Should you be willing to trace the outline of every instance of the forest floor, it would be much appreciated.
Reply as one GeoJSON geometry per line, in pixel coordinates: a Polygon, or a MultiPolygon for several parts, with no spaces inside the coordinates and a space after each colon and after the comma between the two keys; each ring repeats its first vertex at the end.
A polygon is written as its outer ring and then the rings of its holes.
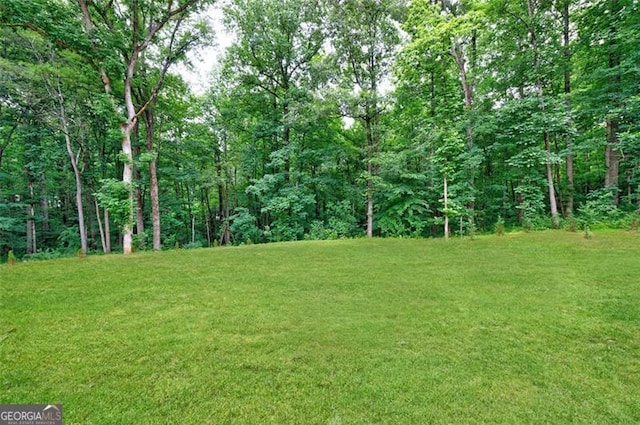
{"type": "Polygon", "coordinates": [[[448,240],[367,239],[305,242],[89,257],[0,266],[0,403],[63,404],[64,424],[540,424],[640,423],[640,235],[634,232],[599,231],[589,240],[580,233],[551,231],[448,240]]]}

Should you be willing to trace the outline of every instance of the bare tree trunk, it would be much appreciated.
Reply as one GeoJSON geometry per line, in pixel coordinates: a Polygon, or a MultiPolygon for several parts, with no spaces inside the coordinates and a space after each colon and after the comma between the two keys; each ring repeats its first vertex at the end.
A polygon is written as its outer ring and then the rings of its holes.
{"type": "Polygon", "coordinates": [[[112,249],[111,247],[111,243],[110,222],[109,213],[107,209],[104,209],[104,220],[105,242],[105,253],[110,253],[112,249]]]}
{"type": "MultiPolygon", "coordinates": [[[[123,173],[122,182],[127,186],[129,194],[129,201],[131,206],[127,220],[123,225],[122,231],[123,241],[123,250],[124,254],[131,254],[133,251],[132,244],[134,213],[133,209],[134,201],[134,193],[132,188],[133,180],[133,160],[131,146],[131,141],[130,137],[131,133],[131,125],[130,121],[121,125],[121,130],[123,135],[122,146],[122,152],[124,155],[123,173]]],[[[135,119],[135,111],[134,113],[134,121],[135,119]]]]}
{"type": "MultiPolygon", "coordinates": [[[[153,250],[161,250],[161,221],[160,214],[159,191],[157,168],[157,156],[154,154],[149,164],[150,194],[152,220],[153,250]]],[[[155,154],[154,144],[155,134],[154,113],[153,108],[149,107],[144,113],[145,124],[146,128],[146,141],[147,153],[155,154]]]]}
{"type": "Polygon", "coordinates": [[[122,181],[128,188],[130,206],[129,217],[127,221],[123,226],[123,250],[124,254],[130,254],[133,252],[132,241],[133,232],[134,212],[133,208],[135,204],[133,185],[133,181],[134,165],[131,138],[131,134],[134,129],[138,118],[133,100],[132,89],[135,67],[139,54],[136,50],[129,61],[124,87],[124,96],[127,115],[127,121],[121,124],[122,140],[122,152],[124,156],[123,173],[122,181]]]}
{"type": "Polygon", "coordinates": [[[82,185],[81,174],[79,169],[75,152],[73,150],[64,103],[64,99],[60,83],[59,81],[56,89],[56,93],[59,104],[59,117],[65,139],[67,151],[74,174],[76,189],[76,201],[81,248],[81,252],[83,256],[87,254],[88,248],[86,229],[84,214],[82,191],[82,185]]]}
{"type": "MultiPolygon", "coordinates": [[[[546,169],[549,198],[550,211],[552,220],[552,224],[555,229],[559,226],[559,222],[557,205],[553,175],[553,166],[551,162],[551,149],[548,131],[546,127],[543,130],[543,135],[545,150],[547,154],[546,169]]],[[[544,115],[546,111],[545,105],[544,86],[541,73],[539,55],[539,47],[537,37],[537,33],[534,27],[530,25],[529,30],[530,41],[533,52],[533,66],[536,72],[536,83],[540,104],[540,112],[544,115]]],[[[527,0],[527,7],[529,18],[535,17],[535,6],[533,0],[527,0]]]]}
{"type": "Polygon", "coordinates": [[[50,229],[49,222],[49,202],[47,193],[46,176],[43,172],[40,177],[40,202],[42,222],[41,230],[44,235],[48,233],[50,229]]]}
{"type": "Polygon", "coordinates": [[[81,247],[81,251],[82,255],[86,255],[88,250],[87,238],[83,204],[81,175],[75,157],[66,125],[66,119],[63,119],[64,123],[63,126],[65,134],[65,139],[67,147],[67,151],[69,155],[74,174],[76,186],[76,200],[81,247]]]}
{"type": "MultiPolygon", "coordinates": [[[[144,221],[144,207],[143,192],[141,186],[141,174],[138,167],[134,167],[134,177],[135,187],[134,191],[135,205],[135,212],[136,234],[139,235],[143,235],[145,230],[144,221]]],[[[141,150],[139,140],[139,136],[140,130],[139,121],[136,121],[134,128],[135,142],[132,147],[135,157],[139,158],[141,150]]]]}
{"type": "Polygon", "coordinates": [[[557,203],[555,194],[555,190],[553,174],[553,167],[551,161],[550,162],[551,152],[548,131],[545,130],[544,134],[545,144],[545,149],[547,153],[548,157],[546,164],[546,168],[548,185],[550,208],[552,223],[553,228],[559,228],[559,221],[557,203]]]}
{"type": "MultiPolygon", "coordinates": [[[[617,146],[619,141],[618,134],[619,126],[617,120],[611,118],[606,121],[606,131],[607,143],[605,157],[606,166],[607,168],[605,178],[605,187],[618,186],[619,180],[619,171],[620,155],[617,146]]],[[[617,193],[615,196],[616,201],[615,202],[617,205],[617,193]]]]}
{"type": "Polygon", "coordinates": [[[99,228],[99,230],[103,252],[107,253],[107,249],[106,238],[100,215],[100,210],[97,198],[94,197],[94,201],[96,216],[99,228]]]}
{"type": "Polygon", "coordinates": [[[195,232],[196,218],[194,213],[192,211],[191,216],[191,243],[194,244],[195,242],[195,232]]]}
{"type": "Polygon", "coordinates": [[[373,143],[373,136],[371,126],[371,122],[367,120],[367,237],[373,237],[373,143]]]}
{"type": "MultiPolygon", "coordinates": [[[[607,168],[605,178],[605,187],[610,188],[617,188],[619,184],[619,166],[620,162],[619,141],[619,126],[618,117],[613,114],[608,114],[606,122],[606,135],[607,143],[605,155],[605,162],[607,168]]],[[[621,78],[619,68],[621,63],[617,41],[617,29],[615,21],[609,29],[609,51],[608,64],[609,68],[608,87],[609,92],[612,96],[616,96],[620,90],[621,78]]],[[[620,9],[619,1],[613,0],[610,3],[610,8],[611,16],[616,16],[620,9]]],[[[619,201],[619,195],[617,189],[614,194],[614,205],[618,205],[619,201]]],[[[620,102],[617,100],[613,100],[613,107],[620,107],[620,102]]]]}
{"type": "Polygon", "coordinates": [[[448,210],[448,179],[445,173],[443,181],[444,187],[443,191],[444,205],[444,236],[447,241],[450,235],[449,213],[448,210]]]}
{"type": "MultiPolygon", "coordinates": [[[[571,92],[571,56],[570,39],[569,0],[564,2],[563,13],[563,34],[564,56],[565,63],[564,70],[564,87],[566,118],[566,124],[568,129],[572,129],[572,117],[571,92]]],[[[574,180],[574,167],[573,144],[573,138],[569,130],[566,137],[566,146],[567,152],[566,159],[567,191],[566,214],[569,216],[573,214],[574,206],[574,193],[575,189],[574,180]]]]}
{"type": "Polygon", "coordinates": [[[159,198],[159,190],[157,168],[157,159],[153,158],[149,164],[150,178],[150,192],[152,215],[152,228],[153,250],[161,250],[161,216],[159,198]]]}
{"type": "Polygon", "coordinates": [[[26,234],[26,254],[32,254],[37,251],[36,234],[35,216],[34,199],[34,183],[30,176],[28,184],[30,198],[27,207],[26,234]]]}
{"type": "Polygon", "coordinates": [[[367,179],[367,224],[366,231],[369,238],[373,237],[373,183],[372,179],[373,173],[373,165],[371,159],[368,160],[367,170],[368,174],[367,179]]]}

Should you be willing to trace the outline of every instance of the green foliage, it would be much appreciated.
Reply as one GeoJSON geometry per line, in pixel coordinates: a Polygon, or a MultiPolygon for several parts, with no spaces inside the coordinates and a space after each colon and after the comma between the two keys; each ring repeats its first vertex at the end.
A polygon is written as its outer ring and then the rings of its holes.
{"type": "Polygon", "coordinates": [[[185,249],[197,249],[205,247],[202,241],[194,241],[196,242],[191,242],[186,244],[181,248],[185,249]]]}
{"type": "Polygon", "coordinates": [[[578,225],[578,221],[573,213],[571,213],[567,219],[566,222],[567,226],[567,230],[571,232],[576,232],[578,225]]]}
{"type": "Polygon", "coordinates": [[[61,249],[65,251],[72,252],[77,251],[80,247],[80,243],[78,235],[79,231],[78,226],[67,227],[61,231],[58,237],[58,241],[61,249]]]}
{"type": "Polygon", "coordinates": [[[620,217],[620,213],[617,207],[614,203],[614,193],[618,189],[611,186],[611,188],[600,189],[592,192],[587,196],[587,200],[578,210],[578,214],[584,228],[593,228],[613,222],[620,217]]]}
{"type": "Polygon", "coordinates": [[[305,235],[305,239],[316,240],[323,240],[338,239],[354,237],[362,233],[357,220],[353,213],[353,208],[349,202],[345,200],[335,203],[331,203],[327,206],[327,210],[326,214],[328,218],[326,223],[322,221],[318,220],[312,222],[309,232],[305,235]]]}
{"type": "Polygon", "coordinates": [[[46,261],[59,259],[67,257],[73,254],[63,252],[59,250],[49,249],[45,249],[34,253],[23,255],[22,260],[26,262],[37,261],[46,261]]]}
{"type": "Polygon", "coordinates": [[[256,217],[251,214],[247,208],[238,208],[233,216],[229,217],[231,221],[230,230],[233,236],[233,240],[237,243],[241,243],[249,241],[254,242],[263,242],[263,232],[258,228],[256,217]]]}
{"type": "Polygon", "coordinates": [[[19,213],[17,212],[24,209],[25,205],[20,203],[9,204],[0,202],[0,246],[15,246],[19,235],[21,234],[23,230],[22,221],[16,217],[19,213]]]}
{"type": "Polygon", "coordinates": [[[105,179],[101,181],[101,186],[98,191],[94,194],[99,202],[100,206],[108,210],[111,217],[118,226],[122,227],[132,224],[132,219],[133,203],[131,195],[131,186],[123,182],[113,179],[105,179]]]}
{"type": "MultiPolygon", "coordinates": [[[[549,163],[560,211],[576,211],[563,218],[566,229],[636,228],[640,188],[639,3],[627,0],[603,2],[566,2],[339,0],[319,1],[233,0],[225,3],[225,21],[235,37],[210,89],[200,97],[180,76],[167,74],[157,95],[149,105],[153,126],[144,125],[149,115],[140,113],[134,133],[134,187],[121,187],[122,165],[131,161],[120,154],[124,86],[121,77],[134,42],[139,42],[179,3],[139,1],[135,10],[121,2],[87,2],[96,27],[88,38],[79,4],[73,2],[5,0],[0,7],[0,245],[20,257],[28,250],[75,252],[79,227],[72,172],[64,139],[68,135],[82,174],[83,193],[95,193],[101,209],[110,211],[111,242],[122,240],[117,229],[132,225],[131,189],[140,188],[145,226],[150,229],[150,164],[158,165],[163,247],[217,239],[229,212],[233,215],[233,244],[303,239],[332,239],[361,235],[366,213],[364,194],[373,196],[376,233],[383,236],[439,236],[444,214],[450,218],[453,230],[466,235],[496,231],[496,223],[533,230],[551,227],[547,167],[549,163]],[[34,219],[36,247],[27,247],[26,221],[34,219]],[[106,94],[99,69],[111,76],[111,92],[106,94]],[[60,126],[61,105],[70,124],[65,135],[60,126]],[[564,17],[568,18],[568,45],[563,44],[564,17]],[[448,183],[448,207],[443,206],[444,177],[448,183]],[[609,198],[604,184],[619,187],[609,198]],[[135,18],[138,35],[131,35],[135,18]]],[[[182,23],[175,33],[167,26],[157,33],[136,64],[133,87],[136,108],[146,104],[166,65],[185,59],[188,50],[208,42],[208,25],[194,16],[208,1],[191,3],[167,24],[182,23]]],[[[101,246],[95,207],[85,195],[84,217],[92,248],[101,246]]],[[[142,251],[150,245],[149,234],[134,237],[135,250],[142,251]]]]}
{"type": "Polygon", "coordinates": [[[514,190],[521,198],[521,202],[516,208],[521,211],[522,221],[523,228],[527,231],[538,230],[550,227],[550,222],[547,224],[544,213],[545,208],[544,197],[541,187],[535,184],[531,181],[525,181],[514,190]]]}
{"type": "Polygon", "coordinates": [[[305,228],[309,211],[314,206],[314,196],[310,194],[306,194],[295,187],[282,190],[279,195],[268,200],[266,204],[262,209],[262,212],[268,214],[272,219],[269,234],[264,233],[268,241],[285,241],[302,239],[305,232],[305,228]]]}
{"type": "Polygon", "coordinates": [[[149,245],[149,235],[147,231],[144,231],[146,232],[134,234],[132,239],[132,243],[134,251],[144,251],[148,249],[149,248],[148,243],[149,245]]]}

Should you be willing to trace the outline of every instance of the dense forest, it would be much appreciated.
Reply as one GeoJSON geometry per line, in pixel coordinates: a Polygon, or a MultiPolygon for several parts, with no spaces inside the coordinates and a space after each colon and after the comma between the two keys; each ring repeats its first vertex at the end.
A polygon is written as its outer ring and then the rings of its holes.
{"type": "Polygon", "coordinates": [[[601,223],[614,227],[637,226],[640,207],[640,2],[636,0],[226,0],[0,0],[0,257],[13,250],[18,257],[34,258],[73,253],[123,251],[365,236],[438,237],[493,231],[497,227],[579,229],[601,223]],[[195,91],[179,68],[200,66],[199,54],[222,34],[233,41],[219,51],[220,62],[210,70],[207,91],[195,91]],[[224,26],[212,18],[212,8],[222,9],[224,26]]]}

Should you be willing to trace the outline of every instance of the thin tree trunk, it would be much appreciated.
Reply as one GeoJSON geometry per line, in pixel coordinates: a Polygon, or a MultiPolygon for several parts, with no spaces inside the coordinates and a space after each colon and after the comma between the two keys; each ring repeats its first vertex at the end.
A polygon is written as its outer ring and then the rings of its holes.
{"type": "Polygon", "coordinates": [[[28,185],[30,197],[27,207],[26,234],[26,254],[32,254],[37,251],[36,234],[35,216],[34,199],[34,183],[29,175],[29,180],[28,185]]]}
{"type": "Polygon", "coordinates": [[[123,250],[124,254],[131,254],[133,251],[132,243],[135,199],[134,200],[133,179],[134,168],[131,135],[137,121],[137,113],[133,102],[132,89],[135,65],[136,64],[139,52],[135,51],[134,56],[129,61],[124,87],[124,96],[127,115],[127,121],[121,124],[122,140],[122,152],[124,157],[122,182],[128,187],[129,197],[129,201],[131,206],[128,219],[123,225],[123,250]]]}
{"type": "MultiPolygon", "coordinates": [[[[569,5],[570,1],[565,1],[563,9],[563,34],[564,56],[565,63],[564,70],[564,89],[566,117],[566,125],[568,130],[572,128],[571,81],[571,61],[569,5]]],[[[574,193],[575,189],[574,174],[573,138],[571,132],[567,131],[566,142],[567,155],[566,156],[567,193],[566,212],[567,216],[573,215],[574,205],[574,193]]]]}
{"type": "Polygon", "coordinates": [[[619,181],[619,169],[620,157],[617,146],[619,141],[618,135],[619,127],[617,120],[612,118],[607,120],[606,127],[606,133],[607,143],[605,160],[607,169],[605,177],[605,187],[617,186],[619,181]]]}
{"type": "Polygon", "coordinates": [[[121,130],[123,135],[122,144],[122,152],[124,156],[123,173],[122,182],[127,186],[129,194],[129,201],[131,206],[128,217],[122,228],[123,244],[123,250],[124,254],[129,254],[133,253],[132,246],[133,227],[134,215],[133,206],[135,201],[134,198],[134,192],[132,188],[133,180],[133,160],[131,146],[131,141],[130,137],[131,133],[131,128],[130,121],[121,125],[121,130]]]}
{"type": "Polygon", "coordinates": [[[159,189],[157,167],[157,159],[154,157],[149,164],[150,180],[150,192],[152,216],[152,228],[153,250],[161,250],[161,217],[159,195],[159,189]]]}
{"type": "Polygon", "coordinates": [[[195,230],[196,218],[192,211],[191,216],[191,243],[194,244],[195,242],[195,230]]]}
{"type": "MultiPolygon", "coordinates": [[[[143,235],[145,230],[144,223],[144,206],[143,193],[141,185],[141,174],[138,167],[134,167],[134,177],[135,187],[134,191],[135,205],[135,212],[136,234],[139,235],[143,235]]],[[[133,132],[134,136],[134,142],[132,147],[133,153],[139,159],[141,150],[139,141],[140,125],[139,121],[136,121],[133,132]]]]}
{"type": "Polygon", "coordinates": [[[104,209],[104,220],[105,242],[105,253],[110,253],[112,249],[111,246],[110,220],[108,209],[104,209]]]}
{"type": "Polygon", "coordinates": [[[74,174],[76,189],[75,191],[79,230],[80,236],[81,252],[83,256],[87,254],[88,248],[86,229],[84,214],[82,191],[82,185],[81,174],[78,166],[75,152],[73,150],[64,103],[64,99],[59,81],[56,90],[56,94],[58,98],[59,105],[60,121],[65,139],[67,152],[74,174]]]}
{"type": "Polygon", "coordinates": [[[545,149],[547,153],[549,159],[547,159],[546,166],[548,186],[549,198],[552,223],[553,228],[559,228],[559,221],[557,203],[555,194],[555,190],[553,174],[553,167],[551,161],[550,162],[551,152],[548,131],[545,130],[544,134],[545,144],[545,149]]]}
{"type": "MultiPolygon", "coordinates": [[[[467,60],[462,45],[458,42],[454,42],[450,52],[458,68],[459,76],[463,91],[464,97],[464,105],[467,118],[466,130],[467,148],[468,152],[472,150],[474,145],[473,134],[473,126],[471,121],[473,106],[473,85],[471,81],[468,77],[467,66],[466,67],[467,60]]],[[[470,214],[470,224],[473,224],[473,220],[475,205],[474,201],[472,200],[467,204],[470,214]]],[[[473,172],[475,170],[470,170],[469,181],[470,189],[474,190],[475,184],[473,172]]]]}
{"type": "Polygon", "coordinates": [[[370,119],[366,119],[367,137],[367,173],[366,192],[367,198],[367,220],[366,233],[369,238],[373,237],[373,174],[374,170],[373,163],[373,154],[374,146],[372,125],[370,119]]]}
{"type": "Polygon", "coordinates": [[[84,214],[82,191],[82,187],[81,176],[74,153],[72,148],[71,141],[67,128],[66,119],[63,119],[63,127],[65,134],[65,139],[68,153],[74,173],[76,188],[76,200],[81,247],[81,252],[83,256],[87,254],[88,247],[84,214]]]}
{"type": "Polygon", "coordinates": [[[46,237],[50,229],[49,222],[49,202],[47,192],[46,178],[46,174],[42,173],[40,177],[40,202],[41,210],[42,224],[41,228],[42,232],[46,237]]]}
{"type": "Polygon", "coordinates": [[[443,191],[444,205],[444,236],[447,241],[450,235],[449,213],[448,210],[448,179],[445,173],[443,181],[444,187],[443,191]]]}
{"type": "MultiPolygon", "coordinates": [[[[608,114],[606,122],[606,136],[607,144],[605,154],[606,171],[605,180],[605,187],[610,188],[617,188],[619,184],[619,166],[620,162],[619,141],[619,126],[618,117],[613,114],[608,114]]],[[[620,91],[621,77],[619,72],[620,62],[617,40],[617,29],[616,24],[614,21],[609,29],[609,55],[608,59],[609,73],[609,94],[614,98],[612,107],[620,107],[617,97],[620,91]]],[[[617,0],[610,1],[610,10],[611,16],[616,16],[620,9],[619,4],[617,0]]],[[[619,195],[617,189],[614,194],[614,204],[618,206],[619,200],[619,195]]]]}
{"type": "Polygon", "coordinates": [[[161,222],[160,213],[159,190],[157,167],[157,157],[155,154],[154,144],[155,134],[154,111],[150,106],[144,113],[145,124],[146,128],[146,145],[148,154],[154,154],[149,164],[150,198],[151,203],[153,250],[161,250],[161,222]]]}
{"type": "Polygon", "coordinates": [[[97,198],[94,197],[94,201],[96,216],[98,224],[101,241],[103,252],[107,253],[107,247],[105,234],[100,215],[100,210],[97,198]]]}
{"type": "MultiPolygon", "coordinates": [[[[546,168],[550,210],[553,228],[559,227],[559,222],[557,205],[553,175],[553,166],[551,162],[551,149],[548,131],[545,124],[543,131],[543,135],[545,150],[547,155],[546,168]]],[[[529,28],[530,41],[533,52],[533,66],[536,73],[536,84],[540,102],[540,111],[544,117],[546,110],[544,92],[544,86],[541,73],[537,35],[536,31],[532,24],[529,28]]],[[[527,5],[529,17],[533,18],[535,14],[535,7],[532,0],[528,0],[527,5]]]]}

